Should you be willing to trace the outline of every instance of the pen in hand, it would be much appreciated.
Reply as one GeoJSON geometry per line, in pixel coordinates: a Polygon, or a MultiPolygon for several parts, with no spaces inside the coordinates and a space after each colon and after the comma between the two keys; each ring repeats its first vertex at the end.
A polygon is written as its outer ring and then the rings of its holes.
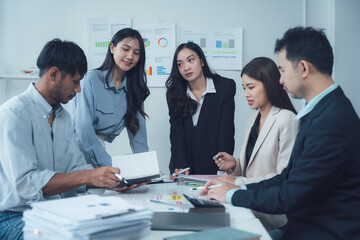
{"type": "Polygon", "coordinates": [[[116,173],[115,172],[115,176],[120,180],[127,184],[128,184],[127,180],[123,178],[120,174],[116,173]]]}
{"type": "Polygon", "coordinates": [[[176,177],[175,176],[185,172],[191,169],[189,168],[191,167],[188,167],[184,169],[178,172],[179,173],[174,172],[172,175],[172,177],[176,177]]]}

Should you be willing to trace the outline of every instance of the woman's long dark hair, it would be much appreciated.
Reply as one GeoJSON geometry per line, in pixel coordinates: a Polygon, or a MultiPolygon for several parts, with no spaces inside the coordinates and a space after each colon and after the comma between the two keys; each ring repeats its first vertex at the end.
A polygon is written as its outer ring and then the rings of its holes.
{"type": "Polygon", "coordinates": [[[274,106],[283,109],[291,110],[294,114],[298,114],[297,113],[288,95],[279,82],[281,76],[276,64],[272,59],[264,57],[255,58],[245,65],[241,73],[241,78],[245,74],[250,77],[257,80],[262,82],[264,85],[266,93],[270,103],[274,106]]]}
{"type": "MultiPolygon", "coordinates": [[[[114,47],[121,41],[126,38],[130,37],[138,40],[140,48],[140,57],[138,62],[133,68],[126,72],[127,82],[127,92],[126,96],[127,100],[127,111],[125,115],[125,125],[128,130],[135,136],[139,129],[139,121],[136,115],[137,111],[144,117],[148,115],[144,111],[142,107],[145,100],[150,93],[147,85],[147,81],[146,74],[144,70],[145,66],[145,50],[142,37],[139,32],[133,29],[129,28],[125,28],[118,31],[113,37],[111,41],[114,47]]],[[[110,50],[110,43],[109,45],[106,57],[102,65],[95,70],[108,70],[105,79],[106,83],[109,88],[109,81],[113,81],[109,77],[111,73],[115,66],[115,63],[113,55],[110,50]]]]}
{"type": "Polygon", "coordinates": [[[187,87],[188,83],[181,75],[178,69],[177,62],[177,58],[178,54],[182,49],[187,48],[195,52],[198,56],[203,65],[202,69],[203,73],[206,78],[214,78],[217,74],[213,73],[210,68],[206,60],[206,58],[201,48],[197,44],[190,42],[179,45],[176,50],[174,54],[171,73],[165,84],[167,89],[166,97],[170,108],[174,109],[175,118],[181,123],[185,118],[190,117],[196,112],[197,107],[197,103],[187,95],[187,87]]]}

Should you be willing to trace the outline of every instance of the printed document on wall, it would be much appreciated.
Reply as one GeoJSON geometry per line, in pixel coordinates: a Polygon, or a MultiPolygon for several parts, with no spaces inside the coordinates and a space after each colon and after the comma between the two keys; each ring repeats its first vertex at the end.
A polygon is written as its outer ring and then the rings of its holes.
{"type": "Polygon", "coordinates": [[[89,61],[89,65],[88,69],[92,69],[100,67],[104,60],[107,52],[107,50],[112,38],[116,32],[124,28],[131,27],[131,18],[88,18],[88,28],[89,32],[88,45],[89,52],[88,53],[89,61]]]}
{"type": "Polygon", "coordinates": [[[172,62],[172,58],[175,51],[176,44],[175,31],[175,23],[152,23],[154,24],[146,23],[134,23],[134,29],[138,30],[142,36],[144,41],[146,56],[145,70],[146,72],[148,82],[148,86],[156,86],[161,87],[165,86],[165,82],[170,74],[172,62]]]}
{"type": "Polygon", "coordinates": [[[241,70],[242,66],[242,45],[243,33],[242,28],[223,28],[215,29],[193,28],[189,28],[181,27],[179,29],[178,44],[189,42],[193,42],[199,45],[202,49],[211,68],[215,70],[241,70]]]}

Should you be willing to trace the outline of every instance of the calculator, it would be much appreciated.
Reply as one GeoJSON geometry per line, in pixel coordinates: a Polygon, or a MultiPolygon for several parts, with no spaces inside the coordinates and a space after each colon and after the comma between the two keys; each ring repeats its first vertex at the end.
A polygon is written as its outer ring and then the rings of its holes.
{"type": "Polygon", "coordinates": [[[215,200],[202,199],[192,198],[189,196],[185,194],[183,194],[186,199],[191,203],[193,204],[195,208],[224,208],[223,203],[222,205],[219,201],[215,200]]]}

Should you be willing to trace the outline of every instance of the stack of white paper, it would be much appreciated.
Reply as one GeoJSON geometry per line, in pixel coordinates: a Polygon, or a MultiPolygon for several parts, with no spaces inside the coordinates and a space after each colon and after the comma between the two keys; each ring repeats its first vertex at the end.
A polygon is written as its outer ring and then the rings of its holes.
{"type": "Polygon", "coordinates": [[[25,223],[24,232],[25,239],[126,239],[138,239],[150,233],[150,228],[152,215],[151,211],[143,207],[132,205],[118,197],[108,196],[104,197],[96,195],[84,195],[84,196],[39,202],[32,203],[32,210],[25,211],[23,219],[25,223]]]}

